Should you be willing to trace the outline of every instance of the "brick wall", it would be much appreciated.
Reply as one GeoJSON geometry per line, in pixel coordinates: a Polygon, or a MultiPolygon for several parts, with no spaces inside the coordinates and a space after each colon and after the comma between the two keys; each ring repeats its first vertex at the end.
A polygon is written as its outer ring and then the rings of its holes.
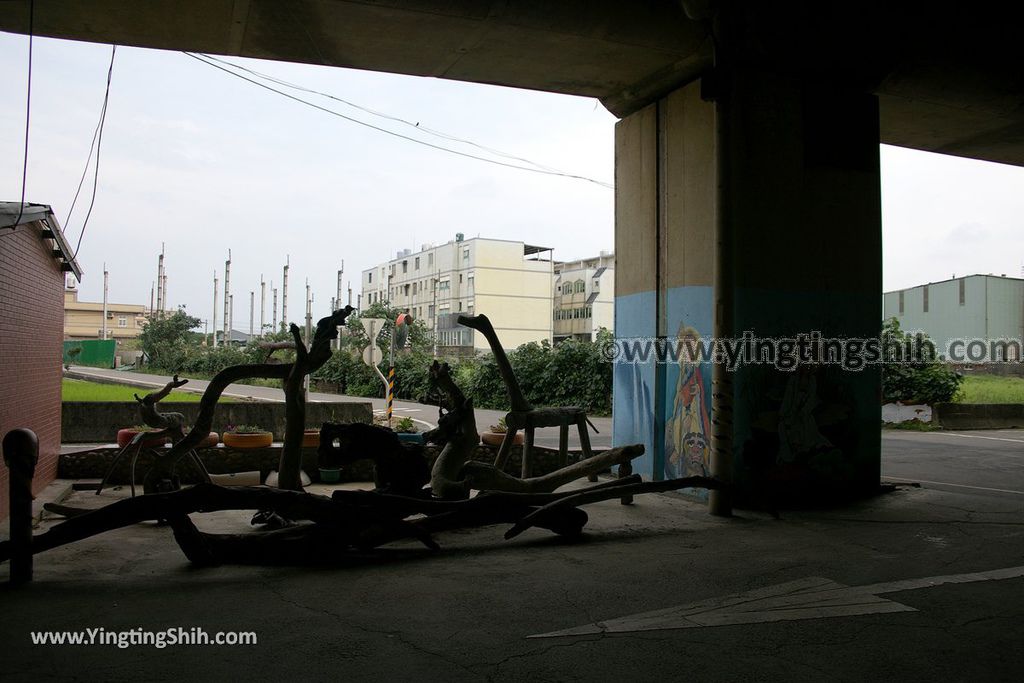
{"type": "MultiPolygon", "coordinates": [[[[14,230],[0,228],[0,437],[12,429],[22,427],[32,429],[39,436],[40,454],[34,480],[34,492],[38,492],[56,477],[61,437],[61,359],[63,332],[63,275],[50,250],[50,241],[41,240],[41,224],[33,223],[19,226],[14,230]]],[[[8,516],[8,470],[0,464],[0,520],[8,516]]]]}

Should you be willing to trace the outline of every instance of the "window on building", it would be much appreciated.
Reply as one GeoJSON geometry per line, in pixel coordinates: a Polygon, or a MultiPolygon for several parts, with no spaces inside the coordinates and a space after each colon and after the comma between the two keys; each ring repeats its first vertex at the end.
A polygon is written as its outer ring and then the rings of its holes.
{"type": "Polygon", "coordinates": [[[460,301],[458,303],[458,311],[463,311],[463,303],[464,302],[460,301]]]}
{"type": "Polygon", "coordinates": [[[429,318],[433,318],[435,314],[435,307],[433,304],[429,304],[431,305],[428,305],[428,316],[429,318]]]}
{"type": "Polygon", "coordinates": [[[394,276],[396,271],[395,269],[395,265],[391,263],[390,268],[390,274],[392,277],[394,276]]]}
{"type": "Polygon", "coordinates": [[[372,283],[373,281],[373,274],[374,273],[370,272],[368,274],[368,283],[372,283]]]}
{"type": "Polygon", "coordinates": [[[415,257],[414,264],[414,269],[419,271],[420,267],[420,257],[415,257]]]}
{"type": "Polygon", "coordinates": [[[468,261],[470,256],[470,249],[468,248],[464,248],[463,251],[463,260],[464,260],[468,261]]]}
{"type": "Polygon", "coordinates": [[[905,300],[903,291],[898,292],[898,312],[900,315],[904,314],[904,306],[905,300]]]}
{"type": "Polygon", "coordinates": [[[405,260],[402,263],[402,273],[404,274],[408,272],[408,262],[409,261],[405,260]]]}
{"type": "Polygon", "coordinates": [[[118,327],[121,328],[126,328],[127,326],[127,316],[121,315],[122,316],[118,316],[118,327]]]}
{"type": "Polygon", "coordinates": [[[580,293],[585,292],[585,282],[581,279],[574,282],[574,288],[576,293],[580,293]]]}
{"type": "Polygon", "coordinates": [[[428,267],[429,267],[433,266],[434,262],[434,254],[429,252],[428,257],[428,267]]]}
{"type": "Polygon", "coordinates": [[[467,312],[471,315],[473,315],[475,311],[475,305],[473,304],[469,304],[467,308],[467,312]]]}
{"type": "Polygon", "coordinates": [[[403,290],[404,295],[405,297],[409,297],[410,293],[410,286],[409,284],[405,284],[403,290]]]}
{"type": "Polygon", "coordinates": [[[417,282],[413,282],[415,283],[412,283],[412,294],[415,296],[417,293],[417,282]]]}
{"type": "Polygon", "coordinates": [[[927,313],[929,310],[929,286],[925,285],[923,288],[923,312],[927,313]]]}
{"type": "Polygon", "coordinates": [[[464,275],[460,273],[459,276],[459,283],[462,284],[464,280],[463,279],[464,275]]]}
{"type": "Polygon", "coordinates": [[[959,282],[959,305],[964,307],[965,303],[965,280],[961,279],[959,282]]]}

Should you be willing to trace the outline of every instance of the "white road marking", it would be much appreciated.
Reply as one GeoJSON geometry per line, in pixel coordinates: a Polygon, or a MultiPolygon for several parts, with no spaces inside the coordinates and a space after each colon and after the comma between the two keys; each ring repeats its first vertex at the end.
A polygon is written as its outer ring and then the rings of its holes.
{"type": "Polygon", "coordinates": [[[976,435],[971,435],[952,432],[924,432],[938,435],[939,436],[955,436],[965,438],[1001,441],[1015,443],[1020,443],[1024,444],[1024,439],[1017,439],[1002,437],[996,437],[976,435]]]}
{"type": "Polygon", "coordinates": [[[915,481],[919,483],[939,485],[978,490],[1016,494],[1020,495],[1024,495],[1024,491],[1002,489],[967,485],[919,479],[915,477],[904,478],[906,479],[915,481]]]}
{"type": "Polygon", "coordinates": [[[913,611],[917,609],[878,596],[880,594],[934,587],[939,585],[1010,579],[1024,577],[1024,566],[982,572],[911,579],[858,586],[846,586],[825,578],[811,577],[732,595],[543,634],[527,636],[537,638],[706,627],[913,611]]]}

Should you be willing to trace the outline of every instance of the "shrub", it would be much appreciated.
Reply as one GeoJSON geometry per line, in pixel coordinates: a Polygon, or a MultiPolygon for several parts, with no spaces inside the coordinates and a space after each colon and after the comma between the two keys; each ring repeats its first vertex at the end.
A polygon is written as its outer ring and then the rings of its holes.
{"type": "Polygon", "coordinates": [[[882,393],[884,402],[920,403],[929,404],[952,401],[959,391],[963,377],[935,355],[934,346],[925,334],[912,335],[902,331],[896,318],[892,318],[884,322],[881,339],[885,359],[882,368],[882,393]]]}

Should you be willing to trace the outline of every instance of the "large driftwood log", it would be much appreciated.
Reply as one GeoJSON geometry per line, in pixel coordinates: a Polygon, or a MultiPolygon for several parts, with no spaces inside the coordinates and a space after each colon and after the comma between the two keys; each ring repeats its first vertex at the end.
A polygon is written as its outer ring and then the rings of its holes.
{"type": "Polygon", "coordinates": [[[511,476],[489,464],[477,462],[466,462],[461,472],[463,480],[468,488],[479,490],[530,493],[552,492],[559,487],[581,478],[596,474],[613,466],[630,462],[644,453],[644,445],[638,444],[629,446],[614,448],[555,471],[543,476],[523,479],[511,476]]]}
{"type": "MultiPolygon", "coordinates": [[[[337,556],[351,550],[369,550],[402,539],[417,539],[430,548],[438,548],[430,535],[449,530],[509,523],[514,525],[505,535],[510,539],[533,525],[566,535],[580,534],[588,516],[578,506],[624,496],[689,487],[721,488],[724,484],[713,479],[696,477],[644,483],[634,476],[572,491],[555,493],[521,493],[487,492],[470,499],[450,501],[355,491],[337,491],[332,498],[300,492],[262,487],[223,487],[205,483],[178,491],[125,499],[74,517],[33,538],[32,551],[38,553],[141,521],[168,519],[186,556],[200,564],[236,562],[280,563],[282,552],[295,547],[298,557],[337,556]],[[268,509],[294,520],[307,520],[314,523],[277,532],[237,535],[202,534],[186,518],[190,513],[249,509],[268,509]]],[[[10,558],[10,541],[0,542],[0,562],[10,558]]]]}

